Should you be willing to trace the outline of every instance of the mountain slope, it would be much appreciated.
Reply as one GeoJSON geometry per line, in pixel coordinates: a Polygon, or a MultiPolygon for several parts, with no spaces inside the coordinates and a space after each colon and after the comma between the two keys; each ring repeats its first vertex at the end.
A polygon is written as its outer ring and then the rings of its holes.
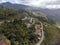
{"type": "Polygon", "coordinates": [[[2,3],[1,2],[0,7],[4,6],[2,7],[11,8],[17,10],[21,10],[32,11],[32,12],[35,11],[41,12],[46,14],[48,18],[53,19],[56,23],[60,23],[60,9],[49,9],[45,8],[45,9],[39,7],[37,8],[38,7],[33,7],[25,5],[19,4],[14,4],[7,2],[6,3],[2,3]]]}
{"type": "Polygon", "coordinates": [[[55,22],[60,23],[60,9],[44,9],[40,10],[40,11],[46,14],[48,18],[53,19],[55,22]]]}
{"type": "Polygon", "coordinates": [[[20,4],[13,4],[9,2],[5,2],[7,3],[2,3],[1,2],[0,7],[2,6],[8,8],[16,9],[16,10],[20,9],[24,9],[24,8],[28,7],[28,6],[20,4]]]}

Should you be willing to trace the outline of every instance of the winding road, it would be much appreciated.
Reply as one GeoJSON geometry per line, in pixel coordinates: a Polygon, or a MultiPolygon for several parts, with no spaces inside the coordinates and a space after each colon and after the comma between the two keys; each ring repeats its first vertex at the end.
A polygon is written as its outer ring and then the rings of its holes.
{"type": "Polygon", "coordinates": [[[43,28],[43,24],[40,22],[42,26],[41,29],[42,27],[42,35],[41,40],[35,45],[41,45],[42,41],[43,43],[44,37],[44,33],[43,28]]]}

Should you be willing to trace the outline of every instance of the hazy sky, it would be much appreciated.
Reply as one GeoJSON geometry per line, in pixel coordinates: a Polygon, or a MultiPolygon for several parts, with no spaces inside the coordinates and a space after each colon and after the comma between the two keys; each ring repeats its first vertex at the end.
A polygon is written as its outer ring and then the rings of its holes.
{"type": "Polygon", "coordinates": [[[0,3],[5,2],[9,2],[13,3],[24,4],[32,6],[40,7],[53,8],[60,8],[60,0],[0,0],[0,3]]]}

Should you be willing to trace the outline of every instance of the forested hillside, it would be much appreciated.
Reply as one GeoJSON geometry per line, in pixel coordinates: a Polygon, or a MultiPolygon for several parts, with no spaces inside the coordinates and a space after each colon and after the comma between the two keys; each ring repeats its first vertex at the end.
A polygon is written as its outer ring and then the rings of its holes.
{"type": "Polygon", "coordinates": [[[36,35],[34,33],[35,29],[33,24],[32,27],[28,28],[27,28],[26,24],[28,24],[27,21],[20,20],[24,18],[25,17],[32,18],[36,19],[34,18],[39,19],[35,22],[42,22],[42,23],[44,27],[44,31],[45,35],[44,33],[45,37],[44,40],[42,44],[43,45],[57,45],[60,40],[60,29],[54,26],[56,25],[54,25],[55,23],[53,20],[49,19],[45,16],[44,16],[40,13],[35,12],[31,11],[21,10],[17,11],[12,9],[1,7],[0,8],[0,22],[3,22],[1,23],[0,24],[0,41],[7,43],[9,45],[34,45],[40,40],[38,40],[36,35]]]}

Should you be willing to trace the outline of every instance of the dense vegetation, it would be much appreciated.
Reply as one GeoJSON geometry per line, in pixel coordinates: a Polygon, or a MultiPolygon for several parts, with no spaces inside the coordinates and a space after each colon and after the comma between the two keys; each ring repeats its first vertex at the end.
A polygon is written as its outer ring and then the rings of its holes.
{"type": "Polygon", "coordinates": [[[34,45],[38,41],[36,35],[34,35],[33,30],[30,30],[33,29],[32,27],[29,29],[26,27],[25,21],[23,21],[20,19],[25,16],[24,15],[28,15],[28,13],[26,13],[27,12],[22,10],[22,11],[19,11],[19,12],[12,9],[8,9],[8,8],[0,8],[0,21],[3,21],[2,24],[0,25],[0,33],[2,36],[0,39],[2,39],[0,41],[2,40],[5,41],[5,40],[3,40],[3,39],[8,39],[11,45],[34,45]],[[2,38],[2,37],[6,37],[6,38],[2,38]],[[5,20],[8,20],[8,21],[5,20]],[[14,20],[12,21],[12,20],[14,20]],[[26,14],[25,13],[26,13],[26,14]],[[9,22],[8,22],[9,21],[9,22]]]}
{"type": "Polygon", "coordinates": [[[3,20],[10,19],[15,16],[17,15],[17,11],[16,11],[12,9],[4,8],[0,8],[0,20],[3,20]]]}
{"type": "Polygon", "coordinates": [[[25,22],[21,20],[16,20],[16,19],[12,22],[8,22],[10,23],[6,22],[1,24],[0,27],[0,34],[5,34],[3,35],[7,37],[7,40],[8,38],[11,42],[11,45],[16,45],[18,44],[15,44],[16,42],[20,44],[19,45],[33,45],[38,41],[36,36],[34,35],[33,30],[30,30],[33,28],[28,29],[26,26],[25,22]]]}
{"type": "Polygon", "coordinates": [[[50,26],[45,27],[47,26],[44,26],[45,38],[42,44],[43,45],[60,45],[58,44],[60,40],[60,29],[56,27],[53,25],[48,25],[50,26]]]}

